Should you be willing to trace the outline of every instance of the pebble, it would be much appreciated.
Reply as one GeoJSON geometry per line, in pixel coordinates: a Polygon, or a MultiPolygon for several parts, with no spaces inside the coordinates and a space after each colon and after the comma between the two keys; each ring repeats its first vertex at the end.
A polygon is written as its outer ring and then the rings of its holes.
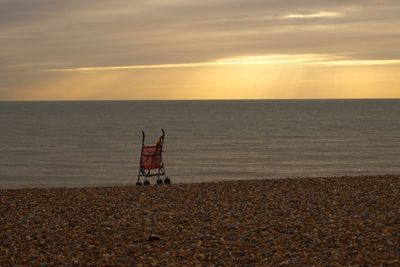
{"type": "Polygon", "coordinates": [[[153,234],[151,234],[148,238],[147,240],[150,242],[159,241],[161,240],[160,236],[153,234]]]}
{"type": "Polygon", "coordinates": [[[320,266],[329,263],[333,266],[398,266],[400,258],[400,176],[373,176],[260,180],[172,185],[143,187],[124,186],[88,188],[0,189],[0,266],[204,266],[320,266]]]}

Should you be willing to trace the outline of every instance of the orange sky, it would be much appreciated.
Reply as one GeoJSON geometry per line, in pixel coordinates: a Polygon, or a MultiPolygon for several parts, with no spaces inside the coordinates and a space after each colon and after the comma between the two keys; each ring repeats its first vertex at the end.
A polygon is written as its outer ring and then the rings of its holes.
{"type": "Polygon", "coordinates": [[[48,0],[28,1],[0,1],[0,100],[72,100],[125,99],[262,99],[333,98],[400,98],[400,2],[392,0],[341,1],[283,1],[205,1],[177,0],[137,1],[117,0],[111,4],[107,1],[99,0],[57,2],[48,0]]]}

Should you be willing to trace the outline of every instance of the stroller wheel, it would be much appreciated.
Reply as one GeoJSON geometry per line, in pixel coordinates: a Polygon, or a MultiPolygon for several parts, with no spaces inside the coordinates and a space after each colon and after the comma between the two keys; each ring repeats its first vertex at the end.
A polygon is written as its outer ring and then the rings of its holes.
{"type": "Polygon", "coordinates": [[[157,181],[157,185],[162,185],[163,183],[162,179],[158,179],[157,181]]]}
{"type": "Polygon", "coordinates": [[[144,181],[144,185],[150,185],[150,181],[146,180],[144,181]]]}
{"type": "Polygon", "coordinates": [[[142,186],[142,183],[138,181],[136,184],[136,186],[142,186]]]}
{"type": "Polygon", "coordinates": [[[164,183],[167,184],[171,184],[171,180],[167,177],[164,179],[164,183]]]}

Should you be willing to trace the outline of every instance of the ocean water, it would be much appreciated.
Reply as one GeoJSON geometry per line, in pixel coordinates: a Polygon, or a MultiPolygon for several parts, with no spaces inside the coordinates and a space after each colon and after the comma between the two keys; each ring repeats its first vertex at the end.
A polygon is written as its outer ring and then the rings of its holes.
{"type": "Polygon", "coordinates": [[[291,177],[393,174],[400,174],[400,100],[256,100],[250,101],[115,101],[63,102],[0,102],[0,187],[86,186],[132,184],[136,182],[141,145],[141,129],[147,133],[146,144],[156,143],[162,127],[166,132],[164,159],[167,173],[174,183],[182,183],[245,179],[269,179],[291,177]]]}

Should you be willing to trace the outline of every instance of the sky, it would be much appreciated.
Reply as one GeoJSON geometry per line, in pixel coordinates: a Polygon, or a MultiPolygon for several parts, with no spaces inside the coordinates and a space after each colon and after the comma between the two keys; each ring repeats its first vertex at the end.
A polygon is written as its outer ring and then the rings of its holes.
{"type": "Polygon", "coordinates": [[[91,100],[166,99],[302,99],[335,98],[400,98],[400,0],[394,0],[217,0],[70,0],[66,1],[46,0],[0,0],[0,100],[91,100]]]}

